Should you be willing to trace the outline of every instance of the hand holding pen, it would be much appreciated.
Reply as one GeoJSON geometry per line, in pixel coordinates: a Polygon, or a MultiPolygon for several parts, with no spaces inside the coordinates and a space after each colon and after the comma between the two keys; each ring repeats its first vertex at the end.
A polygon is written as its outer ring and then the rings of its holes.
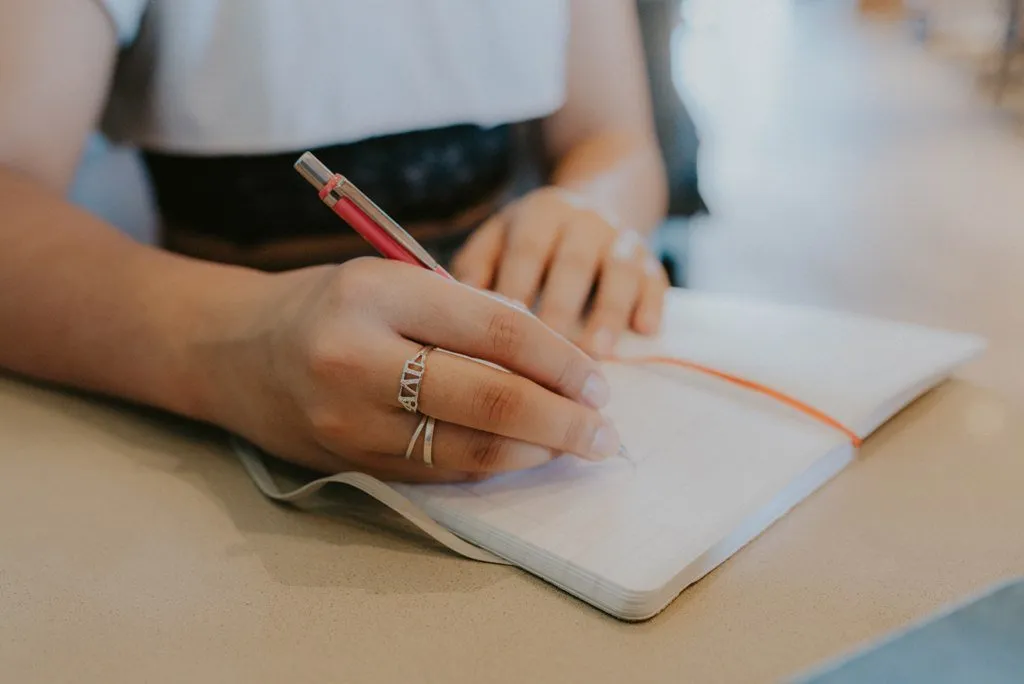
{"type": "MultiPolygon", "coordinates": [[[[266,276],[259,296],[246,295],[218,325],[233,329],[231,345],[217,344],[209,385],[217,388],[215,421],[281,457],[324,471],[360,470],[384,479],[412,481],[466,481],[500,472],[536,467],[566,452],[594,461],[616,455],[621,442],[615,429],[599,412],[610,392],[598,363],[527,312],[444,276],[423,254],[402,244],[399,233],[389,248],[410,258],[366,259],[266,276]],[[510,373],[470,360],[467,356],[509,369],[510,373]]],[[[344,212],[363,230],[378,229],[380,219],[344,180],[325,172],[334,183],[323,195],[325,203],[344,212]]]]}

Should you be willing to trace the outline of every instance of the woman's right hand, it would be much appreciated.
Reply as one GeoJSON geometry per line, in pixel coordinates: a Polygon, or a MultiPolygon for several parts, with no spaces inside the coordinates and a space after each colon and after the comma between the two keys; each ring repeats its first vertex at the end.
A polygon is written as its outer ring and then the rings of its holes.
{"type": "Polygon", "coordinates": [[[313,268],[265,277],[265,289],[246,298],[246,302],[217,325],[216,342],[202,353],[203,390],[212,420],[279,456],[322,471],[360,470],[385,479],[412,481],[462,481],[540,465],[565,452],[596,461],[616,454],[620,444],[616,430],[598,411],[608,402],[609,388],[597,363],[531,314],[497,298],[419,268],[379,259],[363,259],[337,266],[313,268]],[[422,463],[422,436],[411,459],[403,458],[420,417],[400,407],[398,391],[404,365],[424,344],[438,347],[428,357],[419,395],[419,411],[436,419],[432,469],[422,463]],[[441,350],[472,357],[508,368],[510,373],[441,350]]]}

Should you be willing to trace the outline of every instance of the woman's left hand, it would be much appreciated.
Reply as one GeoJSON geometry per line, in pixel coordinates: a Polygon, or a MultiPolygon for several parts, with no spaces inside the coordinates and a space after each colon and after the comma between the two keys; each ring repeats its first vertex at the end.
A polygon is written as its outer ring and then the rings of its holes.
{"type": "Polygon", "coordinates": [[[550,187],[532,192],[491,218],[471,236],[452,263],[455,278],[478,288],[490,288],[504,296],[532,307],[539,301],[538,317],[558,332],[568,335],[583,323],[577,343],[594,356],[609,355],[622,332],[628,328],[644,334],[654,334],[660,327],[664,297],[669,285],[665,271],[646,246],[644,238],[638,232],[616,228],[608,220],[561,189],[550,187]],[[587,303],[596,285],[596,292],[586,321],[581,321],[587,303]]]}

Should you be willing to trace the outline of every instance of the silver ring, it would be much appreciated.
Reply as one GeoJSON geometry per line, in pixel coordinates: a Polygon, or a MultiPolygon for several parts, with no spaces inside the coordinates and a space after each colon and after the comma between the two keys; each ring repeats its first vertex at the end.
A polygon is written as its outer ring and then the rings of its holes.
{"type": "Polygon", "coordinates": [[[428,417],[423,416],[416,427],[408,444],[405,455],[405,459],[410,460],[420,435],[423,431],[425,426],[428,421],[428,417]]]}
{"type": "Polygon", "coordinates": [[[423,378],[425,374],[427,358],[433,347],[428,345],[421,348],[413,358],[406,360],[402,372],[398,394],[398,400],[403,408],[412,413],[418,413],[419,394],[423,378]]]}
{"type": "Polygon", "coordinates": [[[434,468],[432,450],[433,444],[435,421],[433,417],[426,418],[426,428],[424,436],[424,440],[423,463],[429,468],[434,468]]]}

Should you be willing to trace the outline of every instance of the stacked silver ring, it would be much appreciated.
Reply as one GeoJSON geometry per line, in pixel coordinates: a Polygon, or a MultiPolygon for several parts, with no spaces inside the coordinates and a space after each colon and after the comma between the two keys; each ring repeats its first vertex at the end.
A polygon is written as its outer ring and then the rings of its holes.
{"type": "MultiPolygon", "coordinates": [[[[405,362],[400,382],[398,394],[398,401],[405,410],[415,414],[419,414],[419,395],[426,369],[427,358],[434,347],[428,345],[421,348],[415,356],[405,362]]],[[[405,456],[407,460],[411,458],[421,434],[424,435],[423,463],[428,467],[433,467],[433,459],[432,452],[435,422],[434,418],[420,414],[421,418],[411,437],[406,450],[405,456]]]]}

